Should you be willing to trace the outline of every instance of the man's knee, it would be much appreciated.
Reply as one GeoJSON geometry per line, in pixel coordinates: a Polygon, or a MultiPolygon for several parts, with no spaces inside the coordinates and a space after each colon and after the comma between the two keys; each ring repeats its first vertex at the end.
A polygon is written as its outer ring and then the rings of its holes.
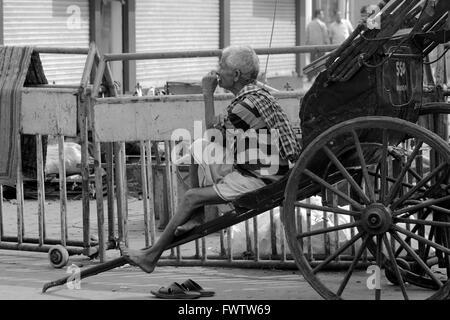
{"type": "Polygon", "coordinates": [[[190,189],[186,191],[184,195],[184,205],[188,206],[190,208],[195,208],[201,205],[201,198],[197,189],[190,189]]]}

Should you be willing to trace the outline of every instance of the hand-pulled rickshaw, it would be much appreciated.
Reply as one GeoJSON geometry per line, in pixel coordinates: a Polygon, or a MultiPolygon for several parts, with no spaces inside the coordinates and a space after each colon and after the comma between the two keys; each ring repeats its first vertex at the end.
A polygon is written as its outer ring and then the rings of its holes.
{"type": "MultiPolygon", "coordinates": [[[[355,273],[362,256],[368,252],[369,260],[384,272],[385,278],[399,287],[404,298],[410,298],[410,290],[422,289],[421,295],[433,299],[448,299],[450,295],[450,259],[450,146],[448,140],[416,123],[422,115],[450,114],[450,105],[445,102],[446,92],[442,85],[431,83],[429,54],[438,46],[443,47],[450,38],[449,17],[450,5],[448,1],[393,0],[380,2],[380,10],[370,23],[361,22],[351,36],[337,49],[311,64],[320,72],[313,85],[302,99],[300,111],[303,150],[296,164],[284,178],[261,189],[244,195],[233,202],[234,212],[216,218],[174,239],[169,249],[231,226],[282,205],[282,220],[290,251],[304,278],[325,299],[340,299],[355,273]],[[321,237],[329,241],[336,232],[349,231],[350,238],[341,244],[320,263],[312,269],[304,243],[308,238],[321,237]],[[335,221],[347,221],[340,224],[324,222],[323,228],[305,231],[298,215],[298,208],[331,213],[335,221]],[[351,248],[355,248],[352,261],[346,265],[342,280],[337,283],[321,276],[321,271],[351,248]],[[302,201],[315,195],[321,195],[322,205],[302,201]]],[[[80,277],[84,278],[126,264],[127,260],[121,257],[81,271],[80,277]]],[[[45,285],[42,291],[67,282],[66,277],[45,285]]],[[[381,287],[375,286],[374,295],[376,299],[383,297],[381,287]]],[[[445,56],[446,49],[440,52],[437,60],[445,56]]]]}

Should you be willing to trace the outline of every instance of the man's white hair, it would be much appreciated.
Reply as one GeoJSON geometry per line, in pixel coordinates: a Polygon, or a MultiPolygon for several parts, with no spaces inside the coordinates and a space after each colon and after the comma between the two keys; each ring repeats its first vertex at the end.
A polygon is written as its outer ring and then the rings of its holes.
{"type": "Polygon", "coordinates": [[[222,61],[229,67],[236,70],[240,70],[241,74],[241,78],[246,81],[256,80],[259,73],[259,59],[256,53],[250,46],[245,46],[233,45],[225,48],[222,52],[222,61]]]}

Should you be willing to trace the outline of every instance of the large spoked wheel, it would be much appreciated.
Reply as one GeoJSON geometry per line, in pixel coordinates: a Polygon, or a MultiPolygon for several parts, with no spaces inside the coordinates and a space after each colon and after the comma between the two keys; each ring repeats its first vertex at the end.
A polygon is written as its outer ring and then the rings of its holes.
{"type": "Polygon", "coordinates": [[[345,298],[368,299],[385,297],[391,299],[444,299],[450,296],[450,281],[446,278],[449,267],[450,193],[449,183],[450,161],[450,146],[436,134],[415,124],[400,119],[384,117],[365,117],[350,120],[334,126],[320,135],[304,149],[291,174],[286,188],[283,215],[283,221],[290,250],[305,279],[324,299],[340,299],[345,298]],[[332,239],[339,233],[347,235],[325,259],[312,269],[304,244],[306,239],[317,237],[332,239]],[[334,216],[334,224],[325,222],[323,228],[307,231],[298,221],[301,210],[316,210],[334,216]],[[302,200],[298,185],[306,180],[319,185],[322,190],[322,205],[313,205],[302,200]],[[326,271],[328,266],[348,252],[353,252],[342,274],[343,279],[336,282],[326,271]],[[360,268],[363,254],[373,266],[368,274],[368,268],[360,268]],[[399,284],[398,297],[393,296],[391,281],[399,284]],[[439,263],[429,263],[433,256],[439,257],[439,263]],[[337,180],[348,185],[347,189],[338,186],[337,180]],[[383,295],[383,289],[390,290],[389,295],[383,295]],[[421,287],[433,288],[437,290],[428,290],[421,287]],[[388,278],[382,270],[387,270],[388,278]],[[428,284],[420,287],[420,283],[428,284]]]}

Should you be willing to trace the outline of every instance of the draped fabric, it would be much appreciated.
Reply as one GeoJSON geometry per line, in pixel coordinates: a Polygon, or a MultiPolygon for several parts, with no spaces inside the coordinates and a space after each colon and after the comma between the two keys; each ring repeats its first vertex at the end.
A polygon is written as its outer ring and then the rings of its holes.
{"type": "MultiPolygon", "coordinates": [[[[26,84],[42,84],[47,83],[38,54],[33,52],[33,47],[6,47],[0,47],[0,184],[11,185],[15,185],[17,173],[18,149],[20,126],[21,98],[21,89],[26,84]]],[[[26,136],[21,139],[23,162],[23,170],[25,175],[35,174],[36,168],[36,152],[32,152],[35,148],[35,141],[34,137],[26,136]]]]}

